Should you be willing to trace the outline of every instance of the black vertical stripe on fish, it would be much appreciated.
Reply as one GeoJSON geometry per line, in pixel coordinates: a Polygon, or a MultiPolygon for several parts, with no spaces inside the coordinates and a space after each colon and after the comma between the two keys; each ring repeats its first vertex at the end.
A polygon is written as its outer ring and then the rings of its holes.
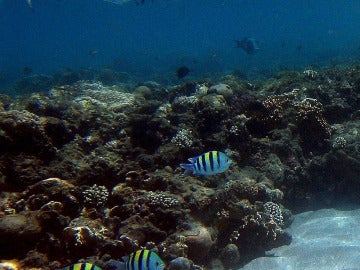
{"type": "Polygon", "coordinates": [[[150,269],[150,258],[152,254],[152,251],[149,251],[146,258],[146,269],[150,269]]]}
{"type": "Polygon", "coordinates": [[[130,269],[135,269],[135,261],[136,253],[134,253],[131,255],[130,264],[130,269]]]}
{"type": "Polygon", "coordinates": [[[218,151],[216,151],[217,158],[218,168],[220,167],[220,156],[218,151]]]}
{"type": "Polygon", "coordinates": [[[90,269],[91,270],[95,270],[95,267],[97,266],[93,265],[92,265],[90,269]]]}
{"type": "Polygon", "coordinates": [[[86,263],[83,263],[81,266],[80,270],[86,270],[86,263]]]}
{"type": "Polygon", "coordinates": [[[201,156],[201,160],[205,173],[207,170],[206,165],[205,154],[202,154],[201,156]]]}
{"type": "Polygon", "coordinates": [[[212,150],[209,154],[210,167],[211,171],[214,171],[214,162],[213,158],[213,154],[212,150]]]}
{"type": "Polygon", "coordinates": [[[201,170],[200,163],[199,159],[200,157],[196,159],[197,170],[200,171],[201,170]]]}
{"type": "Polygon", "coordinates": [[[142,268],[143,266],[143,262],[144,250],[141,250],[139,257],[138,264],[139,267],[137,268],[140,270],[144,268],[142,268]]]}

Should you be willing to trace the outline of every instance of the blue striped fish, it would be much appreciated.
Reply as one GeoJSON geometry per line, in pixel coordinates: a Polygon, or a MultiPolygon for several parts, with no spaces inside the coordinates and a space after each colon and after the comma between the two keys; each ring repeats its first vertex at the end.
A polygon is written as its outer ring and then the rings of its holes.
{"type": "Polygon", "coordinates": [[[126,261],[125,269],[128,270],[163,270],[165,266],[163,261],[162,260],[155,252],[148,250],[139,250],[130,254],[127,263],[126,261]]]}
{"type": "Polygon", "coordinates": [[[102,270],[101,268],[93,264],[89,263],[77,263],[60,269],[58,270],[102,270]]]}
{"type": "Polygon", "coordinates": [[[210,151],[201,155],[194,157],[188,159],[191,164],[183,164],[185,163],[179,164],[181,168],[185,169],[184,174],[188,174],[191,173],[195,175],[212,175],[224,172],[228,169],[232,161],[228,158],[226,154],[218,151],[210,151]]]}

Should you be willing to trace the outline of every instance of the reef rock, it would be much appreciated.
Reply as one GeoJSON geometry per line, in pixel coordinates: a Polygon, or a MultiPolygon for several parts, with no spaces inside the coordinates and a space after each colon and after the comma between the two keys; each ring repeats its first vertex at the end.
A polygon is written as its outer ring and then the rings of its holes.
{"type": "Polygon", "coordinates": [[[28,207],[33,210],[37,210],[43,207],[47,204],[52,201],[60,202],[62,206],[58,209],[61,214],[72,217],[76,216],[80,211],[80,204],[78,199],[81,195],[74,185],[70,184],[68,181],[57,178],[48,178],[37,183],[29,187],[23,194],[24,198],[26,199],[28,207]]]}
{"type": "Polygon", "coordinates": [[[2,151],[6,151],[18,153],[23,152],[33,154],[37,154],[42,156],[52,154],[54,151],[49,138],[46,134],[39,117],[27,111],[10,110],[10,111],[0,112],[0,142],[4,142],[0,146],[2,151]]]}
{"type": "Polygon", "coordinates": [[[196,223],[190,231],[184,233],[185,238],[185,243],[188,247],[188,257],[193,260],[200,260],[207,256],[211,248],[214,244],[215,243],[208,228],[203,225],[199,223],[196,223]]]}
{"type": "Polygon", "coordinates": [[[63,231],[64,239],[67,244],[68,249],[72,252],[84,255],[91,254],[96,247],[104,242],[109,238],[110,234],[109,230],[104,226],[100,220],[92,220],[84,217],[80,217],[71,221],[69,225],[63,231]]]}
{"type": "Polygon", "coordinates": [[[231,267],[237,264],[240,260],[240,256],[238,248],[235,244],[228,244],[222,251],[221,256],[222,260],[227,267],[231,267]]]}
{"type": "Polygon", "coordinates": [[[179,257],[169,262],[168,269],[171,270],[190,270],[191,268],[191,263],[187,258],[181,257],[179,257]]]}
{"type": "Polygon", "coordinates": [[[28,211],[17,214],[5,216],[0,219],[0,236],[1,242],[0,253],[0,257],[3,258],[10,256],[13,258],[14,254],[21,254],[25,253],[28,249],[35,246],[37,241],[42,234],[42,230],[40,225],[36,217],[38,211],[28,211]]]}
{"type": "Polygon", "coordinates": [[[121,227],[121,233],[132,239],[137,240],[140,244],[144,244],[149,241],[157,241],[157,242],[165,240],[166,236],[165,232],[160,230],[149,222],[148,222],[139,216],[138,215],[134,215],[123,222],[124,226],[121,227]]]}
{"type": "Polygon", "coordinates": [[[219,83],[221,84],[214,85],[209,88],[209,92],[211,93],[213,92],[221,95],[225,98],[229,98],[233,95],[233,91],[229,85],[223,83],[219,83]]]}

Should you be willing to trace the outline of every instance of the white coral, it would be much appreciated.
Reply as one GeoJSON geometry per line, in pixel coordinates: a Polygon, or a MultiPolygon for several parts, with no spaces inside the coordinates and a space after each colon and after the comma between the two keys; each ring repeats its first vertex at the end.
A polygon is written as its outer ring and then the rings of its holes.
{"type": "Polygon", "coordinates": [[[194,136],[192,135],[192,131],[188,129],[180,129],[176,134],[171,140],[171,143],[175,144],[181,148],[188,148],[192,146],[194,142],[194,136]]]}

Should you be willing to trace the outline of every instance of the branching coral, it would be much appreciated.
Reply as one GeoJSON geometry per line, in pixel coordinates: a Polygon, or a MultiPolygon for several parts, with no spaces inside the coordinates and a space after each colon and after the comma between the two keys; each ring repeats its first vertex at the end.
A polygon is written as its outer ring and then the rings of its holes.
{"type": "Polygon", "coordinates": [[[283,219],[283,217],[281,209],[279,205],[275,203],[271,202],[266,202],[263,207],[264,207],[264,212],[267,217],[268,217],[269,221],[274,222],[279,226],[281,226],[284,224],[283,219]]]}
{"type": "Polygon", "coordinates": [[[95,184],[93,186],[87,189],[83,192],[84,197],[84,201],[85,205],[93,206],[97,206],[101,207],[104,206],[107,201],[107,199],[109,195],[109,193],[106,187],[104,186],[99,186],[95,184]]]}
{"type": "Polygon", "coordinates": [[[148,204],[151,206],[158,207],[166,208],[170,208],[178,206],[181,203],[177,199],[169,195],[164,192],[154,192],[150,191],[146,196],[148,200],[148,204]]]}
{"type": "Polygon", "coordinates": [[[194,142],[194,137],[191,130],[187,129],[180,129],[176,134],[171,140],[172,143],[175,144],[181,148],[188,148],[192,146],[194,142]]]}

